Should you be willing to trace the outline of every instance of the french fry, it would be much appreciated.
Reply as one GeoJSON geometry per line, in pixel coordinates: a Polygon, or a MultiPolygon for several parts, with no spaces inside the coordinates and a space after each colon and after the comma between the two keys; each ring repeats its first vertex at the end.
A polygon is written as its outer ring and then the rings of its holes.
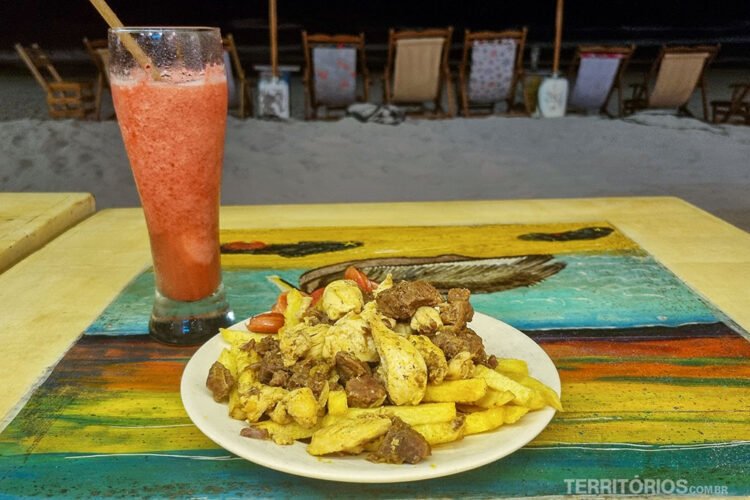
{"type": "MultiPolygon", "coordinates": [[[[455,403],[426,403],[414,406],[384,406],[376,409],[381,415],[398,417],[406,423],[410,425],[414,425],[435,423],[451,421],[456,417],[455,403]]],[[[353,410],[358,411],[361,409],[354,409],[353,410]]]]}
{"type": "Polygon", "coordinates": [[[514,374],[525,375],[529,374],[528,366],[525,360],[510,358],[498,358],[495,370],[505,375],[514,374]]]}
{"type": "Polygon", "coordinates": [[[485,408],[478,406],[476,406],[472,403],[465,404],[463,403],[457,403],[456,408],[458,412],[465,414],[484,411],[489,408],[485,408]]]}
{"type": "Polygon", "coordinates": [[[252,424],[254,427],[266,430],[273,441],[278,444],[283,445],[293,444],[297,440],[310,438],[319,428],[319,426],[310,427],[306,427],[294,422],[286,424],[279,424],[269,420],[252,424]]]}
{"type": "Polygon", "coordinates": [[[338,416],[345,415],[348,409],[347,396],[345,391],[341,390],[338,390],[329,392],[327,406],[328,404],[328,414],[338,416]]]}
{"type": "Polygon", "coordinates": [[[504,407],[504,424],[511,424],[515,423],[528,413],[529,409],[528,407],[513,405],[507,405],[504,407]]]}
{"type": "Polygon", "coordinates": [[[495,429],[501,426],[505,423],[505,407],[498,407],[467,414],[465,420],[465,434],[468,435],[484,432],[495,429]]]}
{"type": "Polygon", "coordinates": [[[484,378],[489,387],[498,391],[510,391],[514,396],[513,402],[523,406],[526,406],[533,402],[535,390],[529,388],[504,375],[482,365],[475,366],[474,376],[484,378]]]}
{"type": "Polygon", "coordinates": [[[476,406],[487,409],[502,406],[513,400],[515,396],[509,391],[498,391],[494,389],[489,389],[483,397],[471,403],[476,406]]]}
{"type": "Polygon", "coordinates": [[[416,425],[412,428],[421,434],[430,445],[436,445],[459,440],[463,438],[465,429],[465,418],[461,417],[457,417],[451,421],[438,423],[416,425]]]}
{"type": "Polygon", "coordinates": [[[237,347],[241,346],[252,340],[256,340],[256,342],[260,342],[264,338],[268,337],[272,334],[265,334],[229,329],[220,328],[220,333],[223,339],[230,344],[237,347]]]}
{"type": "Polygon", "coordinates": [[[323,425],[326,426],[331,424],[342,418],[350,418],[362,415],[395,416],[399,418],[409,425],[431,424],[451,421],[457,417],[455,403],[427,403],[414,406],[387,406],[372,408],[349,408],[343,416],[339,415],[325,415],[323,425]]]}
{"type": "Polygon", "coordinates": [[[512,378],[523,385],[537,391],[542,397],[545,404],[550,406],[559,411],[564,411],[560,398],[555,391],[540,381],[530,376],[524,376],[510,375],[509,373],[509,377],[512,378]]]}
{"type": "Polygon", "coordinates": [[[485,396],[487,389],[487,384],[485,380],[480,378],[474,378],[470,379],[446,381],[439,384],[430,384],[427,386],[423,402],[448,402],[467,403],[476,401],[485,396]]]}
{"type": "Polygon", "coordinates": [[[332,424],[321,428],[311,434],[312,439],[306,450],[312,455],[322,455],[345,451],[359,451],[364,444],[386,433],[391,425],[391,419],[385,416],[370,413],[344,417],[339,419],[332,424]]]}

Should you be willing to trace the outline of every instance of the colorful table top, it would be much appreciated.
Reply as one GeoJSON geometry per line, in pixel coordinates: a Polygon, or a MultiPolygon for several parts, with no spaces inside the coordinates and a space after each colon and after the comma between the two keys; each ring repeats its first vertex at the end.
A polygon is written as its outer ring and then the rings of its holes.
{"type": "MultiPolygon", "coordinates": [[[[506,458],[470,472],[425,482],[384,485],[355,485],[304,479],[269,470],[232,456],[204,437],[190,422],[181,406],[178,386],[183,367],[195,349],[158,346],[145,335],[153,285],[146,234],[140,210],[106,210],[91,217],[0,276],[0,306],[4,319],[0,332],[6,362],[0,369],[6,383],[0,402],[7,426],[0,437],[0,495],[103,496],[400,496],[503,496],[585,494],[750,494],[750,355],[747,281],[750,277],[750,235],[674,197],[608,199],[250,207],[226,207],[222,213],[222,241],[262,241],[275,251],[223,255],[224,278],[238,318],[265,310],[278,292],[268,276],[277,275],[294,284],[305,270],[362,258],[462,255],[473,259],[525,257],[545,268],[538,279],[473,295],[475,307],[524,331],[547,351],[561,373],[564,411],[530,445],[506,458]]],[[[491,278],[492,270],[480,267],[478,272],[491,278]]]]}
{"type": "Polygon", "coordinates": [[[95,208],[93,195],[86,193],[0,193],[0,272],[10,267],[57,236],[93,213],[95,208]]]}

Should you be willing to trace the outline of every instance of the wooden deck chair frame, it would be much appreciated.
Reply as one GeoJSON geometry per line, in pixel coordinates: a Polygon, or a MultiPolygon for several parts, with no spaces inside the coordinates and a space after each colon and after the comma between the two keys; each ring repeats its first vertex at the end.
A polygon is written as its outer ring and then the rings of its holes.
{"type": "Polygon", "coordinates": [[[745,124],[750,125],[750,101],[745,99],[750,97],[750,82],[745,83],[737,83],[731,84],[732,94],[729,100],[716,100],[711,102],[712,114],[713,123],[728,123],[735,117],[743,119],[745,124]]]}
{"type": "Polygon", "coordinates": [[[26,47],[17,42],[14,47],[21,58],[45,92],[49,115],[53,118],[76,118],[85,119],[95,114],[95,95],[93,82],[80,82],[63,80],[45,52],[36,43],[26,47]],[[46,71],[49,77],[45,77],[41,71],[46,71]]]}
{"type": "Polygon", "coordinates": [[[253,114],[253,102],[251,96],[251,82],[248,78],[242,66],[234,39],[232,34],[229,33],[222,37],[222,43],[224,48],[229,54],[233,75],[237,80],[237,90],[239,99],[238,108],[238,116],[243,119],[253,114]]]}
{"type": "MultiPolygon", "coordinates": [[[[635,112],[649,107],[650,90],[649,87],[650,83],[655,81],[664,58],[668,54],[676,54],[709,53],[704,63],[697,81],[696,87],[700,89],[701,93],[703,112],[705,122],[709,119],[708,112],[707,89],[705,74],[707,69],[715,58],[720,48],[720,44],[716,45],[704,45],[687,47],[683,46],[677,47],[671,47],[663,46],[649,71],[645,74],[643,83],[630,85],[633,91],[631,99],[626,99],[624,103],[624,114],[631,114],[635,112]]],[[[693,116],[686,104],[678,108],[678,113],[688,116],[693,116]]]]}
{"type": "Polygon", "coordinates": [[[524,71],[523,65],[524,49],[528,31],[526,26],[519,30],[489,31],[472,32],[466,28],[465,33],[462,57],[458,73],[459,77],[458,82],[462,113],[465,117],[480,115],[488,115],[493,113],[494,103],[473,103],[469,100],[468,91],[468,82],[471,63],[471,50],[475,41],[490,41],[508,39],[515,39],[517,44],[513,76],[508,96],[505,100],[507,105],[507,112],[511,114],[514,110],[517,85],[523,81],[524,71]],[[479,112],[472,113],[472,110],[484,110],[479,112]]]}
{"type": "MultiPolygon", "coordinates": [[[[315,92],[315,87],[313,61],[313,48],[334,45],[342,45],[356,49],[358,72],[362,80],[362,93],[356,97],[359,102],[367,102],[369,98],[370,75],[367,67],[365,49],[365,36],[363,32],[356,35],[342,34],[331,35],[327,34],[309,34],[303,29],[302,37],[305,65],[303,72],[303,77],[305,104],[305,120],[318,119],[318,109],[325,104],[318,102],[315,92]]],[[[329,109],[345,109],[346,106],[334,106],[326,105],[326,119],[333,118],[327,114],[329,109]]]]}
{"type": "Polygon", "coordinates": [[[95,118],[100,121],[101,105],[102,96],[105,88],[109,88],[109,78],[107,65],[103,58],[102,53],[103,50],[108,50],[108,39],[98,39],[90,40],[84,36],[83,43],[86,50],[96,67],[98,72],[96,84],[95,99],[95,118]]]}
{"type": "Polygon", "coordinates": [[[632,44],[628,46],[620,46],[582,45],[578,46],[575,52],[573,60],[569,68],[568,77],[572,80],[576,77],[577,71],[580,66],[582,54],[617,54],[621,56],[620,63],[611,88],[599,112],[608,116],[612,117],[608,110],[609,103],[614,92],[617,91],[618,116],[622,116],[624,111],[623,102],[623,79],[625,72],[635,50],[635,45],[632,44]]]}
{"type": "Polygon", "coordinates": [[[437,95],[433,103],[434,107],[432,113],[428,115],[423,103],[406,103],[420,106],[421,110],[416,113],[410,111],[409,114],[417,114],[422,116],[441,117],[452,117],[455,113],[455,96],[453,92],[451,75],[448,63],[453,27],[437,28],[421,30],[409,30],[397,31],[393,29],[389,29],[389,37],[387,59],[383,77],[383,83],[384,103],[389,104],[405,104],[393,102],[393,80],[397,46],[398,40],[432,38],[443,38],[443,45],[437,95]],[[443,90],[447,93],[447,110],[442,107],[443,90]]]}

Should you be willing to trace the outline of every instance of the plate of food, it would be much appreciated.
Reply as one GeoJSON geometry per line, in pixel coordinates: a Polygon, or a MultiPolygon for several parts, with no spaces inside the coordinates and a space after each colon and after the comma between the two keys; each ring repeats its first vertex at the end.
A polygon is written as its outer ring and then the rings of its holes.
{"type": "Polygon", "coordinates": [[[499,320],[472,310],[468,290],[452,289],[445,296],[423,281],[373,283],[353,268],[346,276],[309,295],[293,288],[281,294],[272,311],[244,321],[210,339],[195,353],[184,370],[181,385],[182,402],[191,420],[210,439],[229,452],[263,466],[299,476],[344,482],[385,483],[430,479],[473,469],[507,456],[530,442],[548,425],[557,410],[561,410],[559,374],[544,350],[525,334],[499,320]]]}

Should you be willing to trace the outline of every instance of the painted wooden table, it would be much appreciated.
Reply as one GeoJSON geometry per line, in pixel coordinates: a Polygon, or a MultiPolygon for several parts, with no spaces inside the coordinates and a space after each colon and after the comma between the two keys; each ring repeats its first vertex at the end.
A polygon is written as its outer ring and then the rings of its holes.
{"type": "Polygon", "coordinates": [[[234,207],[222,208],[222,241],[262,241],[266,251],[223,255],[224,277],[235,312],[241,317],[266,310],[278,292],[267,278],[273,273],[293,282],[311,268],[355,259],[459,254],[473,258],[540,255],[555,271],[537,282],[474,295],[475,307],[524,331],[547,351],[560,371],[565,412],[557,414],[547,429],[525,448],[497,462],[459,475],[419,482],[385,485],[353,485],[293,477],[232,457],[205,438],[187,419],[179,398],[179,377],[194,348],[167,348],[151,342],[146,335],[153,286],[147,235],[139,209],[102,210],[0,275],[0,344],[2,348],[0,414],[6,415],[0,441],[0,495],[85,496],[271,496],[290,497],[417,496],[480,497],[579,494],[750,494],[750,345],[746,337],[750,324],[750,235],[681,200],[661,197],[560,200],[234,207]]]}
{"type": "Polygon", "coordinates": [[[95,209],[94,197],[87,193],[0,193],[0,273],[93,213],[95,209]]]}

